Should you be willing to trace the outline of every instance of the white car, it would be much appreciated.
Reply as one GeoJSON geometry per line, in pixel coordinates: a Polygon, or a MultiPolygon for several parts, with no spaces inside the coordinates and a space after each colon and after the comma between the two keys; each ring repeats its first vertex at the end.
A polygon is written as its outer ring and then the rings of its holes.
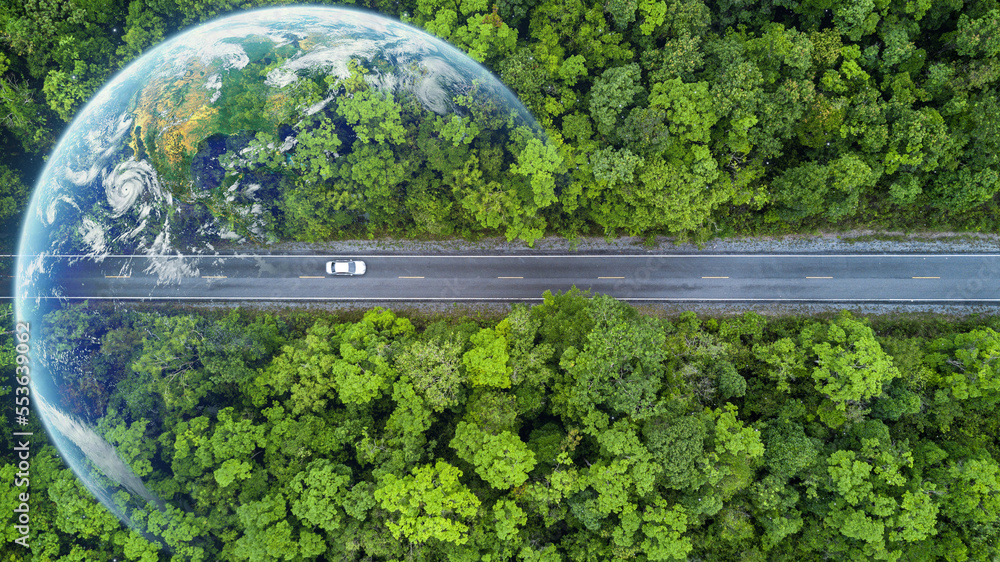
{"type": "Polygon", "coordinates": [[[334,260],[326,263],[326,273],[333,275],[363,275],[366,271],[366,265],[364,261],[356,260],[334,260]]]}

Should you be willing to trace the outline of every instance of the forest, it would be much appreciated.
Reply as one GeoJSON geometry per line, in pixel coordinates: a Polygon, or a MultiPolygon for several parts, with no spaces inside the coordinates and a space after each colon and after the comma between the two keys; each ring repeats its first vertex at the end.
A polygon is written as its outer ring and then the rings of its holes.
{"type": "MultiPolygon", "coordinates": [[[[572,291],[493,317],[407,317],[380,307],[339,316],[318,312],[146,310],[85,303],[53,312],[44,351],[59,374],[60,395],[67,407],[90,420],[148,486],[165,500],[173,525],[159,525],[153,542],[126,528],[87,492],[50,446],[34,451],[32,485],[33,560],[250,561],[342,560],[555,561],[664,560],[988,560],[1000,556],[1000,318],[973,316],[951,323],[935,317],[859,317],[845,311],[820,318],[765,317],[753,312],[724,318],[648,315],[614,298],[572,291]]],[[[11,482],[14,472],[9,415],[0,434],[0,477],[11,482]]],[[[7,525],[0,560],[28,560],[7,525]]],[[[14,509],[13,488],[2,487],[0,505],[14,509]]]]}
{"type": "MultiPolygon", "coordinates": [[[[566,178],[556,197],[532,197],[512,188],[479,186],[470,193],[451,188],[443,178],[469,171],[461,162],[430,179],[407,175],[405,165],[377,186],[396,206],[359,210],[366,220],[324,226],[322,237],[501,235],[530,242],[543,234],[670,235],[701,241],[713,236],[786,233],[855,227],[882,229],[982,231],[996,230],[998,108],[995,85],[1000,67],[1000,5],[994,0],[604,0],[501,0],[365,0],[353,5],[399,18],[451,42],[482,63],[514,91],[544,127],[559,156],[541,158],[566,178]]],[[[165,38],[217,15],[274,4],[268,1],[133,0],[53,0],[3,3],[0,12],[0,220],[5,221],[5,248],[13,248],[16,226],[33,181],[68,121],[113,73],[165,38]]],[[[300,206],[338,194],[337,182],[321,180],[298,198],[300,206]]],[[[491,147],[480,138],[462,161],[489,162],[491,147]]]]}

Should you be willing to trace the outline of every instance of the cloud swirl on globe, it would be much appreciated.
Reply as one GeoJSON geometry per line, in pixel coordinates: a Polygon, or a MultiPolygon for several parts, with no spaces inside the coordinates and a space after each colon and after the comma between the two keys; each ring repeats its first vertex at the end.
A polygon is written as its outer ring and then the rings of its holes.
{"type": "Polygon", "coordinates": [[[131,159],[121,163],[104,178],[103,183],[108,202],[112,210],[111,218],[116,218],[125,214],[143,194],[148,192],[157,203],[162,197],[160,187],[155,170],[147,161],[138,162],[131,159]]]}

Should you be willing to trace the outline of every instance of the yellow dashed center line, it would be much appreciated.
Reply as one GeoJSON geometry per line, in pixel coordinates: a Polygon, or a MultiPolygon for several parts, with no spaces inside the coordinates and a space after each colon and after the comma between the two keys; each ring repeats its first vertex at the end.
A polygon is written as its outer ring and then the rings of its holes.
{"type": "Polygon", "coordinates": [[[502,277],[498,277],[498,279],[523,279],[523,277],[510,277],[500,276],[502,277]]]}
{"type": "Polygon", "coordinates": [[[939,279],[941,278],[936,276],[934,277],[920,277],[914,276],[913,279],[939,279]]]}

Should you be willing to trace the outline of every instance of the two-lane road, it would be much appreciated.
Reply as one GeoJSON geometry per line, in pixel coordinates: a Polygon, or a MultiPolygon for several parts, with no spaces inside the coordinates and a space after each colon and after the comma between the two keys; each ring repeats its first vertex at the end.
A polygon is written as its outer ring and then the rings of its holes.
{"type": "MultiPolygon", "coordinates": [[[[61,280],[61,296],[72,299],[297,300],[539,300],[544,290],[567,290],[573,286],[631,301],[663,301],[938,302],[1000,303],[1000,254],[794,255],[789,254],[665,255],[545,255],[517,256],[389,255],[313,256],[291,255],[238,256],[172,256],[164,259],[141,256],[111,256],[100,262],[74,256],[46,257],[43,265],[61,280]],[[347,257],[366,261],[368,269],[364,276],[348,277],[326,275],[325,262],[347,257]],[[166,283],[153,271],[170,268],[182,262],[188,276],[166,283]]],[[[29,286],[28,297],[41,296],[29,286]]]]}

